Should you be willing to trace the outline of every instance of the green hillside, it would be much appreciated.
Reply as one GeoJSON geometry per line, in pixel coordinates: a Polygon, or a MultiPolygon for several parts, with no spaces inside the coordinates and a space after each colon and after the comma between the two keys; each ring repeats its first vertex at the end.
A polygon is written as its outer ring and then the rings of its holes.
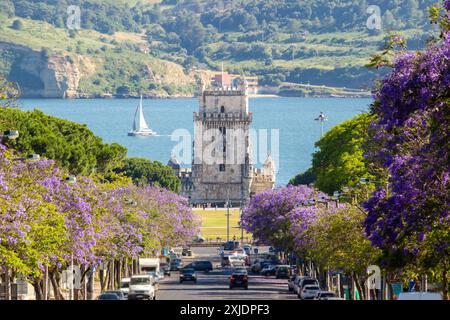
{"type": "Polygon", "coordinates": [[[185,0],[143,0],[139,1],[87,0],[73,0],[69,4],[81,6],[81,30],[76,32],[67,30],[65,26],[68,3],[64,0],[27,1],[23,0],[4,0],[0,5],[0,12],[9,17],[1,22],[0,40],[25,45],[38,50],[44,47],[53,52],[72,53],[85,57],[96,66],[94,73],[81,80],[79,90],[84,93],[113,95],[119,93],[135,93],[140,90],[156,95],[188,94],[194,92],[196,80],[189,70],[221,69],[222,62],[227,71],[239,74],[259,75],[261,85],[277,86],[285,82],[296,83],[307,83],[337,87],[370,88],[379,74],[364,67],[372,55],[380,51],[390,31],[399,31],[407,38],[409,47],[414,49],[423,47],[433,31],[428,22],[427,8],[433,4],[435,0],[373,0],[370,4],[380,6],[382,30],[368,30],[366,23],[370,15],[367,11],[369,4],[366,0],[276,0],[272,1],[256,0],[227,1],[185,0]],[[11,26],[19,16],[24,25],[15,31],[11,26]],[[180,65],[185,69],[184,76],[180,73],[180,65]]]}

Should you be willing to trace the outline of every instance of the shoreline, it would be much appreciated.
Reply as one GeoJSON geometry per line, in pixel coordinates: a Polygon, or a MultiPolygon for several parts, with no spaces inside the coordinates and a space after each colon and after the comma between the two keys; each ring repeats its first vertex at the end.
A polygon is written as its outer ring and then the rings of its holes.
{"type": "MultiPolygon", "coordinates": [[[[370,99],[373,97],[370,95],[340,96],[324,95],[296,96],[290,96],[271,94],[250,94],[249,98],[253,99],[268,98],[287,98],[310,99],[370,99]]],[[[137,99],[141,98],[139,96],[115,97],[103,97],[99,96],[85,97],[66,97],[68,98],[60,97],[35,97],[30,96],[26,97],[22,97],[17,100],[91,100],[95,99],[104,100],[118,100],[137,99]]],[[[191,99],[195,99],[199,96],[173,96],[163,97],[147,96],[143,96],[144,99],[153,100],[172,100],[191,99]]]]}

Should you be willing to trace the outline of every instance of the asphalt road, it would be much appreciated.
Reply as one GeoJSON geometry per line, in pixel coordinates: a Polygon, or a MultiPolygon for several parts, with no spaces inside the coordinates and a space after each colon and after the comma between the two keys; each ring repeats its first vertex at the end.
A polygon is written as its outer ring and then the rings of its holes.
{"type": "MultiPolygon", "coordinates": [[[[220,258],[218,252],[218,248],[212,248],[200,247],[198,248],[192,248],[194,256],[187,258],[183,257],[184,264],[197,260],[210,260],[213,264],[214,270],[208,273],[198,272],[198,279],[196,284],[189,282],[179,283],[179,272],[172,272],[170,277],[166,277],[161,281],[157,299],[160,300],[258,300],[296,300],[297,296],[287,291],[287,279],[276,279],[273,277],[264,277],[257,275],[249,275],[249,286],[248,290],[240,288],[229,289],[229,277],[231,274],[231,268],[220,268],[220,258]]],[[[267,251],[267,248],[260,248],[261,253],[267,251]]]]}

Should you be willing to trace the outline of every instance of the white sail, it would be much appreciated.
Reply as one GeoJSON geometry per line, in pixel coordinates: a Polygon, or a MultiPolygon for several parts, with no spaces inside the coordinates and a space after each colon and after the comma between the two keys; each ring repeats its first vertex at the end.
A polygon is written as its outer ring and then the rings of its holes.
{"type": "Polygon", "coordinates": [[[137,130],[140,131],[144,129],[148,129],[149,128],[144,117],[142,103],[142,94],[140,98],[140,103],[138,109],[139,107],[139,122],[138,120],[139,126],[137,130]]]}
{"type": "Polygon", "coordinates": [[[130,136],[134,136],[138,135],[142,136],[155,135],[156,133],[148,127],[148,125],[144,117],[143,110],[142,94],[140,98],[140,103],[136,109],[133,122],[133,126],[132,131],[128,132],[130,136]]]}

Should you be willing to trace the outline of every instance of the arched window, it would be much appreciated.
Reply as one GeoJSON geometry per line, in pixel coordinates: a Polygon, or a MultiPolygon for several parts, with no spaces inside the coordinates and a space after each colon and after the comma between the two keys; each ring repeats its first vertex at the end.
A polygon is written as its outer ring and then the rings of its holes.
{"type": "Polygon", "coordinates": [[[226,112],[225,111],[225,107],[223,106],[221,106],[220,111],[222,113],[226,112]]]}

